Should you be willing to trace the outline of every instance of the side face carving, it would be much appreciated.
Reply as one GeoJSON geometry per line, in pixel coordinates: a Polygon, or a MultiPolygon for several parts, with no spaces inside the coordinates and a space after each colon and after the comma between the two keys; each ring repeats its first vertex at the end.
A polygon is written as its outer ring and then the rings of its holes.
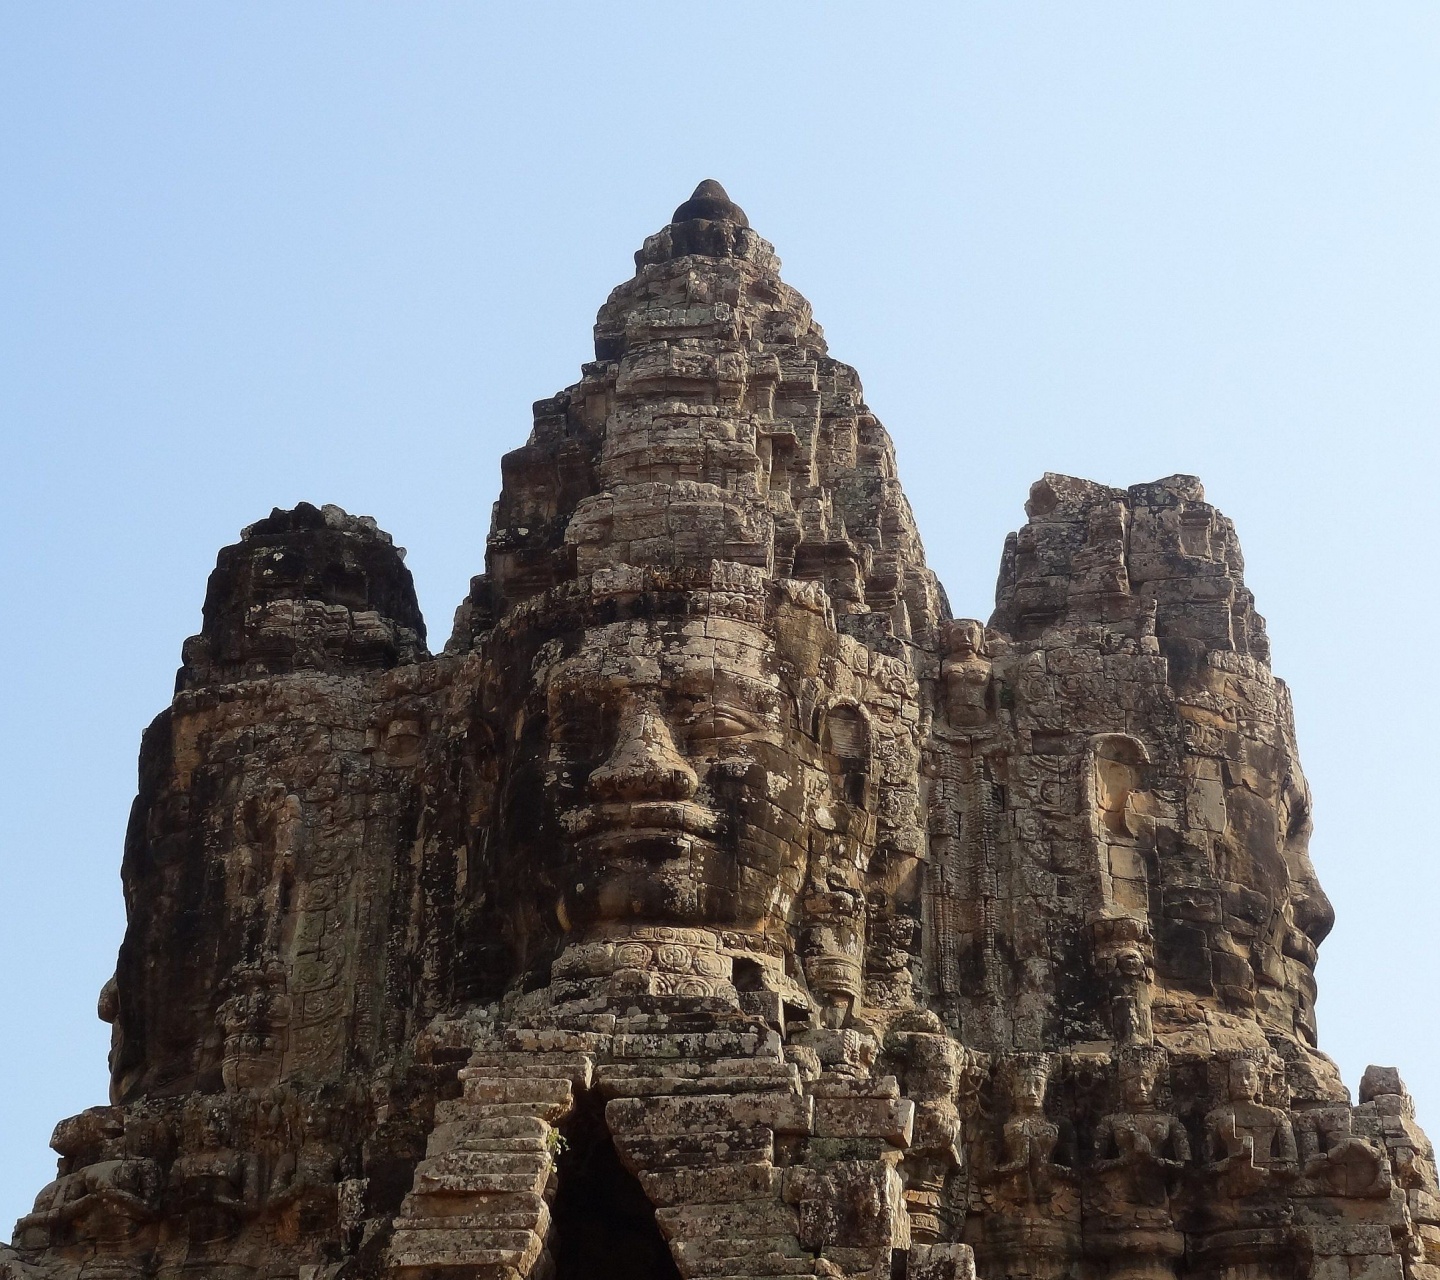
{"type": "MultiPolygon", "coordinates": [[[[1051,474],[1032,488],[1027,523],[1008,547],[986,645],[993,652],[994,736],[984,726],[972,732],[1009,771],[1005,804],[1016,812],[1013,846],[1000,826],[996,842],[997,941],[988,954],[991,962],[1008,947],[1031,956],[1055,949],[1035,932],[1011,882],[1011,866],[1032,874],[1034,853],[1067,849],[1069,815],[1084,811],[1092,850],[1056,859],[1055,873],[1091,880],[1080,891],[1054,895],[1059,913],[1093,894],[1086,908],[1100,966],[1099,983],[1065,990],[1064,967],[1032,985],[1022,975],[1012,1000],[1027,999],[1010,1028],[1000,1025],[993,1039],[1043,1045],[1049,1032],[1043,1020],[1078,1010],[1119,1044],[1142,1044],[1193,1026],[1200,1006],[1238,1029],[1252,1025],[1315,1048],[1315,962],[1334,917],[1309,858],[1309,793],[1298,759],[1289,691],[1270,671],[1268,641],[1247,586],[1235,532],[1192,477],[1177,476],[1120,490],[1051,474]],[[1116,931],[1130,926],[1139,949],[1121,965],[1116,931]],[[1083,732],[1090,759],[1075,760],[1083,732]]],[[[971,645],[952,635],[944,662],[951,734],[965,721],[962,674],[971,645]]]]}
{"type": "MultiPolygon", "coordinates": [[[[1243,736],[1237,753],[1219,764],[1224,798],[1223,828],[1216,840],[1217,863],[1226,896],[1226,916],[1235,944],[1249,948],[1248,960],[1254,975],[1256,1011],[1263,1020],[1314,1045],[1317,949],[1334,924],[1334,911],[1319,884],[1308,850],[1311,827],[1309,790],[1293,748],[1286,699],[1281,695],[1278,720],[1270,743],[1243,736]]],[[[1232,693],[1233,714],[1242,721],[1248,708],[1232,693]]]]}

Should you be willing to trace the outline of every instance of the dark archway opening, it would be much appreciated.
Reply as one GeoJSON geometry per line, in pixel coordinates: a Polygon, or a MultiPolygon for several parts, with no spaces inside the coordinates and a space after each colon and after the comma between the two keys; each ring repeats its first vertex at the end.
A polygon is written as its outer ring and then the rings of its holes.
{"type": "Polygon", "coordinates": [[[603,1101],[593,1094],[583,1100],[562,1131],[566,1143],[557,1160],[557,1190],[552,1212],[549,1246],[555,1265],[555,1280],[682,1280],[655,1219],[654,1212],[637,1179],[623,1167],[603,1120],[603,1101]]]}

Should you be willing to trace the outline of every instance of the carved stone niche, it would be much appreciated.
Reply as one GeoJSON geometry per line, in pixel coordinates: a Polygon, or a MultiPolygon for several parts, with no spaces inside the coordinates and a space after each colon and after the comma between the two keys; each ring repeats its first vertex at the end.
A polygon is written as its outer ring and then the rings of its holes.
{"type": "Polygon", "coordinates": [[[989,1198],[999,1207],[1048,1206],[1056,1192],[1073,1178],[1072,1171],[1056,1163],[1055,1158],[1060,1137],[1060,1127],[1046,1116],[1043,1104],[1054,1059],[1049,1053],[1017,1053],[1001,1058],[996,1069],[997,1093],[1009,1111],[1001,1131],[1000,1155],[993,1168],[989,1198]]]}
{"type": "Polygon", "coordinates": [[[823,719],[822,740],[827,769],[840,783],[839,799],[848,804],[863,808],[867,806],[869,799],[872,750],[869,725],[859,708],[846,702],[831,707],[823,719]]]}
{"type": "Polygon", "coordinates": [[[1101,911],[1108,914],[1127,913],[1143,918],[1149,907],[1149,885],[1141,841],[1150,757],[1144,744],[1130,735],[1109,733],[1092,737],[1088,753],[1090,765],[1086,782],[1086,811],[1099,863],[1101,911]]]}
{"type": "MultiPolygon", "coordinates": [[[[1354,1110],[1355,1123],[1364,1135],[1382,1140],[1390,1159],[1394,1180],[1411,1195],[1440,1200],[1440,1187],[1433,1148],[1414,1120],[1414,1101],[1395,1067],[1370,1065],[1363,1074],[1359,1090],[1359,1104],[1354,1110]]],[[[1440,1235],[1436,1235],[1436,1263],[1440,1266],[1440,1235]]],[[[1436,1213],[1437,1225],[1440,1225],[1440,1213],[1436,1213]]]]}
{"type": "MultiPolygon", "coordinates": [[[[336,1235],[341,1202],[344,1151],[337,1134],[337,1112],[324,1096],[302,1095],[292,1098],[283,1132],[287,1144],[271,1165],[264,1201],[267,1214],[272,1218],[277,1237],[292,1244],[336,1235]]],[[[356,1098],[340,1096],[341,1105],[357,1106],[356,1098]]]]}
{"type": "Polygon", "coordinates": [[[1154,982],[1154,941],[1147,921],[1131,914],[1101,915],[1091,921],[1091,934],[1096,975],[1100,981],[1105,1001],[1103,1012],[1107,1028],[1118,1047],[1149,1045],[1154,1037],[1150,998],[1154,982]]]}
{"type": "Polygon", "coordinates": [[[907,1280],[976,1280],[976,1267],[973,1252],[968,1245],[954,1243],[914,1243],[909,1250],[906,1269],[907,1280]]]}
{"type": "Polygon", "coordinates": [[[1296,1186],[1297,1193],[1354,1198],[1387,1198],[1393,1185],[1389,1163],[1383,1147],[1355,1135],[1353,1112],[1347,1103],[1310,1107],[1296,1113],[1293,1121],[1303,1180],[1296,1186]]]}
{"type": "Polygon", "coordinates": [[[259,1165],[253,1153],[237,1148],[234,1095],[194,1095],[187,1104],[183,1120],[183,1153],[173,1162],[169,1178],[169,1191],[178,1201],[185,1217],[186,1236],[192,1250],[218,1245],[232,1237],[259,1206],[259,1165]]]}
{"type": "MultiPolygon", "coordinates": [[[[952,1178],[961,1170],[966,1125],[974,1115],[986,1067],[980,1059],[945,1033],[941,1020],[933,1012],[917,1010],[900,1016],[886,1037],[885,1056],[899,1068],[903,1094],[916,1105],[911,1141],[901,1164],[912,1241],[920,1245],[952,1239],[957,1214],[949,1191],[952,1178]]],[[[909,1274],[914,1275],[914,1256],[909,1274]]]]}
{"type": "Polygon", "coordinates": [[[804,926],[801,936],[800,958],[810,991],[819,1002],[821,1020],[827,1028],[838,1029],[844,1026],[860,1002],[863,986],[863,963],[865,928],[865,905],[863,895],[832,874],[826,881],[812,879],[801,898],[804,926]]]}
{"type": "Polygon", "coordinates": [[[1287,1110],[1261,1098],[1285,1099],[1282,1062],[1264,1050],[1246,1049],[1221,1052],[1210,1060],[1211,1088],[1222,1100],[1204,1117],[1201,1178],[1197,1182],[1199,1212],[1187,1255],[1195,1273],[1210,1280],[1262,1280],[1293,1276],[1300,1247],[1295,1232],[1292,1193],[1299,1173],[1294,1129],[1287,1110]]]}

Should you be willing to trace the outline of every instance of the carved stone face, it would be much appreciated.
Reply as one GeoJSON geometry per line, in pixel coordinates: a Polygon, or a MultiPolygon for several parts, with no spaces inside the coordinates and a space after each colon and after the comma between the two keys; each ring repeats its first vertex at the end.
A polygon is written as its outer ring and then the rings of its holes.
{"type": "Polygon", "coordinates": [[[1228,1086],[1231,1102],[1255,1102],[1260,1091],[1260,1079],[1258,1065],[1253,1061],[1246,1058],[1233,1059],[1228,1068],[1228,1086]]]}
{"type": "Polygon", "coordinates": [[[200,1147],[205,1150],[218,1150],[226,1144],[228,1126],[223,1112],[217,1109],[209,1109],[203,1115],[200,1128],[200,1147]]]}
{"type": "Polygon", "coordinates": [[[801,884],[806,842],[803,818],[806,770],[817,758],[813,744],[800,732],[797,702],[776,671],[775,641],[754,623],[700,618],[633,620],[590,628],[569,653],[545,669],[544,808],[565,846],[557,911],[568,930],[622,920],[757,927],[785,914],[801,884]]]}
{"type": "Polygon", "coordinates": [[[1132,1110],[1140,1111],[1153,1109],[1158,1092],[1159,1082],[1159,1063],[1141,1060],[1122,1065],[1121,1082],[1125,1104],[1132,1110]]]}
{"type": "Polygon", "coordinates": [[[1308,851],[1312,827],[1308,791],[1296,764],[1294,777],[1282,791],[1280,814],[1282,845],[1288,880],[1286,925],[1281,945],[1288,973],[1304,995],[1296,1012],[1296,1025],[1313,1045],[1316,1039],[1314,1014],[1316,949],[1334,927],[1334,909],[1320,885],[1308,851]]]}
{"type": "Polygon", "coordinates": [[[1255,985],[1255,1005],[1262,1018],[1315,1044],[1316,950],[1333,926],[1334,910],[1320,887],[1308,850],[1311,826],[1307,785],[1286,733],[1277,731],[1271,742],[1243,738],[1239,761],[1226,763],[1222,777],[1224,793],[1224,830],[1217,841],[1223,880],[1232,886],[1225,900],[1236,940],[1248,940],[1255,985]]]}
{"type": "Polygon", "coordinates": [[[1042,1112],[1049,1074],[1049,1063],[1042,1061],[1017,1061],[1012,1065],[1010,1075],[1012,1108],[1015,1113],[1033,1114],[1042,1112]]]}

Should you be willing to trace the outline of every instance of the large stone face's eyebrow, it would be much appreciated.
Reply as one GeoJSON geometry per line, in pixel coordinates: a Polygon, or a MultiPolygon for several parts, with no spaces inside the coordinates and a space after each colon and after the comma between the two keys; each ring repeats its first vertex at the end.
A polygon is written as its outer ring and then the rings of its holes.
{"type": "Polygon", "coordinates": [[[770,673],[737,671],[725,662],[723,655],[708,654],[704,655],[667,655],[664,674],[667,684],[681,691],[707,693],[718,691],[729,693],[736,692],[774,693],[780,686],[779,677],[770,673]]]}
{"type": "Polygon", "coordinates": [[[724,670],[708,663],[703,666],[693,666],[667,675],[666,688],[676,697],[693,700],[697,705],[721,703],[740,710],[752,711],[766,717],[776,715],[785,699],[777,677],[763,679],[724,670]]]}
{"type": "Polygon", "coordinates": [[[579,660],[572,658],[552,669],[546,681],[546,696],[553,701],[556,697],[572,693],[582,693],[599,687],[599,663],[593,660],[579,660]]]}
{"type": "Polygon", "coordinates": [[[772,709],[783,699],[783,691],[780,687],[778,677],[766,681],[734,673],[717,670],[713,688],[717,695],[726,696],[738,701],[752,701],[763,709],[772,709]]]}
{"type": "Polygon", "coordinates": [[[658,672],[637,666],[633,668],[612,668],[597,672],[573,673],[551,682],[548,691],[548,699],[552,705],[559,699],[578,703],[612,702],[628,693],[638,694],[655,690],[664,684],[658,672]]]}

